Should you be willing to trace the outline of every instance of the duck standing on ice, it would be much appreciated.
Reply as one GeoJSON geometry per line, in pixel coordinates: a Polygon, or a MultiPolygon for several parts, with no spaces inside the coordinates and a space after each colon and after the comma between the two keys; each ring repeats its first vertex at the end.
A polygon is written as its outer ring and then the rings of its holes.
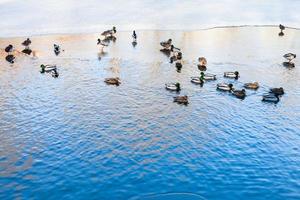
{"type": "Polygon", "coordinates": [[[15,56],[11,54],[13,51],[13,45],[9,44],[11,45],[9,45],[5,48],[5,52],[8,54],[5,59],[6,59],[6,61],[12,64],[14,63],[15,57],[15,56]]]}
{"type": "Polygon", "coordinates": [[[281,23],[279,26],[280,31],[278,35],[280,36],[284,36],[283,30],[285,30],[285,25],[284,27],[281,23]]]}
{"type": "Polygon", "coordinates": [[[295,67],[295,64],[291,61],[296,58],[296,54],[290,53],[288,53],[282,56],[289,61],[285,62],[283,62],[283,65],[287,67],[295,67]]]}
{"type": "Polygon", "coordinates": [[[30,46],[31,42],[32,43],[30,39],[28,38],[21,44],[26,47],[24,48],[26,49],[22,50],[22,53],[24,53],[28,55],[29,55],[33,52],[32,51],[29,46],[30,46]]]}

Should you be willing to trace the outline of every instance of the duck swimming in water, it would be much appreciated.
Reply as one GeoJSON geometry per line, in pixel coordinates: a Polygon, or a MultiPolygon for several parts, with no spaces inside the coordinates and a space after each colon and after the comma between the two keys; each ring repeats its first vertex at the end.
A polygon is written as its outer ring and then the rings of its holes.
{"type": "Polygon", "coordinates": [[[175,64],[175,66],[177,70],[177,72],[180,72],[182,68],[182,62],[181,61],[177,61],[175,64]]]}
{"type": "Polygon", "coordinates": [[[257,90],[259,87],[259,83],[257,82],[253,82],[255,83],[245,83],[244,86],[246,89],[250,89],[257,90]]]}
{"type": "Polygon", "coordinates": [[[241,89],[243,90],[232,90],[231,93],[238,98],[243,99],[246,97],[246,93],[245,89],[241,89]]]}
{"type": "Polygon", "coordinates": [[[188,96],[184,95],[186,96],[178,96],[174,97],[174,102],[176,102],[180,104],[185,104],[186,106],[189,102],[188,101],[188,96]]]}
{"type": "Polygon", "coordinates": [[[233,85],[231,84],[224,83],[220,83],[218,84],[217,85],[217,89],[223,91],[230,91],[234,90],[233,85]]]}
{"type": "Polygon", "coordinates": [[[119,86],[117,85],[121,84],[121,82],[119,78],[117,77],[113,78],[107,78],[103,81],[106,83],[110,85],[114,85],[119,86]]]}
{"type": "Polygon", "coordinates": [[[284,90],[281,86],[280,88],[272,88],[270,89],[270,93],[277,95],[283,95],[284,94],[284,90]]]}
{"type": "Polygon", "coordinates": [[[202,87],[205,82],[204,77],[202,74],[200,77],[191,77],[191,82],[196,84],[200,84],[201,86],[202,87]]]}
{"type": "Polygon", "coordinates": [[[239,72],[237,71],[233,72],[224,72],[224,77],[229,78],[233,78],[238,79],[239,77],[239,72]]]}
{"type": "MultiPolygon", "coordinates": [[[[204,80],[208,80],[206,81],[212,80],[216,80],[216,78],[217,80],[216,75],[208,73],[205,73],[204,76],[204,80]]],[[[203,72],[202,71],[202,73],[203,73],[203,72]]]]}
{"type": "Polygon", "coordinates": [[[207,62],[207,61],[205,57],[200,57],[198,58],[199,64],[199,66],[205,66],[206,68],[207,62]]]}
{"type": "Polygon", "coordinates": [[[285,30],[285,25],[284,27],[281,23],[279,26],[280,31],[278,35],[281,36],[283,36],[284,35],[283,30],[285,30]]]}
{"type": "Polygon", "coordinates": [[[56,72],[57,68],[56,65],[46,65],[42,64],[41,66],[40,64],[41,71],[39,72],[44,73],[49,73],[53,71],[54,69],[56,72]]]}
{"type": "Polygon", "coordinates": [[[272,94],[269,94],[263,95],[262,101],[269,102],[271,102],[276,103],[280,101],[280,100],[279,96],[271,93],[272,94]]]}
{"type": "Polygon", "coordinates": [[[165,84],[165,88],[168,90],[173,91],[177,91],[178,93],[181,89],[180,83],[176,82],[178,83],[171,83],[165,84]]]}

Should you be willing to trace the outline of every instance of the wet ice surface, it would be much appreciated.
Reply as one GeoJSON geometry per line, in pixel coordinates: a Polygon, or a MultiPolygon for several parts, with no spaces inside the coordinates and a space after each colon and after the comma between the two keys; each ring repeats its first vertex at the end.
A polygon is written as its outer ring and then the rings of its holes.
{"type": "MultiPolygon", "coordinates": [[[[246,199],[299,199],[299,171],[300,115],[299,62],[296,58],[295,69],[287,69],[280,64],[284,61],[282,54],[289,52],[298,53],[300,48],[299,38],[300,31],[287,29],[285,37],[278,37],[278,28],[231,28],[189,32],[171,31],[150,31],[138,32],[138,45],[134,48],[131,43],[131,32],[118,32],[117,41],[104,50],[108,52],[98,60],[99,47],[96,46],[97,34],[83,35],[60,35],[36,37],[32,38],[32,49],[37,52],[37,59],[18,55],[14,65],[7,64],[3,57],[5,55],[1,49],[0,71],[0,198],[32,197],[39,199],[72,199],[76,198],[101,199],[246,199]],[[159,51],[159,42],[172,37],[176,46],[182,48],[184,64],[181,73],[176,72],[174,65],[168,64],[168,58],[159,51]],[[262,87],[256,91],[247,90],[246,100],[240,100],[228,94],[216,90],[216,84],[220,82],[230,82],[240,89],[244,82],[258,81],[262,87]],[[218,79],[214,82],[206,83],[202,88],[189,82],[191,77],[200,74],[195,64],[198,56],[205,56],[208,61],[208,72],[216,74],[218,79]],[[164,83],[179,81],[182,85],[181,95],[189,95],[190,103],[187,107],[173,103],[172,98],[177,94],[164,90],[164,83]],[[278,104],[262,103],[261,96],[271,87],[284,87],[286,93],[278,104]],[[60,75],[57,80],[48,75],[39,73],[39,67],[42,63],[58,65],[60,75]],[[112,76],[120,76],[122,83],[119,87],[105,85],[103,79],[112,76]],[[238,70],[242,76],[236,81],[222,78],[223,72],[238,70]],[[65,51],[57,58],[53,52],[53,43],[59,43],[65,51]]],[[[20,43],[26,38],[0,40],[1,48],[11,43],[21,50],[20,43]]]]}

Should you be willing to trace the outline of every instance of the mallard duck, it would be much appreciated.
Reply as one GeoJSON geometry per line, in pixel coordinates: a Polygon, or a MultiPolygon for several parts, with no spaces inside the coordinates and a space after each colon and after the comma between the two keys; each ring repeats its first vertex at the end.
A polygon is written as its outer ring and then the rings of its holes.
{"type": "Polygon", "coordinates": [[[229,78],[233,78],[238,79],[239,77],[239,72],[237,71],[233,72],[224,72],[224,77],[229,78]]]}
{"type": "Polygon", "coordinates": [[[32,51],[30,48],[24,48],[26,49],[22,50],[22,53],[29,55],[31,55],[32,51]]]}
{"type": "Polygon", "coordinates": [[[275,103],[279,102],[280,98],[279,99],[278,95],[272,94],[273,93],[269,94],[263,95],[262,101],[269,102],[274,102],[275,103]]]}
{"type": "Polygon", "coordinates": [[[284,94],[284,90],[281,86],[280,88],[272,88],[271,87],[270,92],[276,95],[283,95],[284,94]]]}
{"type": "Polygon", "coordinates": [[[105,37],[105,38],[112,37],[113,37],[113,33],[114,34],[117,32],[116,27],[114,27],[110,30],[107,30],[101,33],[101,35],[105,37]]]}
{"type": "Polygon", "coordinates": [[[183,59],[182,58],[182,53],[180,52],[174,52],[173,56],[171,57],[170,58],[170,63],[173,63],[175,61],[183,59]]]}
{"type": "Polygon", "coordinates": [[[56,65],[46,65],[42,64],[41,66],[40,64],[41,71],[39,72],[44,73],[49,73],[53,71],[53,70],[57,70],[57,69],[56,65]]]}
{"type": "Polygon", "coordinates": [[[132,36],[133,40],[133,42],[136,42],[137,38],[137,35],[134,29],[132,36]]]}
{"type": "Polygon", "coordinates": [[[178,83],[171,83],[165,84],[165,88],[168,90],[173,91],[177,91],[178,93],[181,89],[180,83],[176,82],[178,83]]]}
{"type": "Polygon", "coordinates": [[[199,66],[205,67],[204,66],[206,67],[207,63],[207,61],[205,57],[200,57],[198,58],[199,64],[199,66]]]}
{"type": "MultiPolygon", "coordinates": [[[[208,73],[205,73],[204,76],[204,80],[216,80],[216,78],[217,80],[216,75],[208,73]]],[[[203,73],[203,72],[202,71],[202,73],[203,73]]]]}
{"type": "Polygon", "coordinates": [[[231,84],[224,83],[220,83],[218,84],[217,85],[217,89],[223,91],[232,91],[233,89],[233,85],[231,84]]]}
{"type": "Polygon", "coordinates": [[[179,61],[175,63],[175,66],[178,72],[179,71],[182,69],[182,63],[179,61]]]}
{"type": "Polygon", "coordinates": [[[279,25],[280,31],[278,35],[281,36],[283,36],[284,35],[283,30],[285,30],[285,26],[284,26],[281,24],[279,25]]]}
{"type": "Polygon", "coordinates": [[[26,47],[27,47],[31,44],[31,40],[28,38],[24,41],[23,41],[22,45],[26,47]]]}
{"type": "Polygon", "coordinates": [[[11,45],[9,45],[5,48],[5,52],[9,54],[13,51],[13,45],[9,44],[11,45]]]}
{"type": "Polygon", "coordinates": [[[201,76],[199,77],[191,77],[191,82],[197,84],[201,84],[202,86],[205,82],[204,78],[201,78],[201,76]]]}
{"type": "Polygon", "coordinates": [[[207,70],[206,66],[198,65],[198,69],[201,71],[206,71],[207,70]]]}
{"type": "Polygon", "coordinates": [[[172,44],[172,39],[167,39],[169,40],[160,42],[160,45],[166,49],[170,48],[172,44]]]}
{"type": "Polygon", "coordinates": [[[200,74],[200,77],[191,77],[191,82],[197,84],[201,84],[201,86],[205,83],[204,74],[202,71],[200,74]]]}
{"type": "Polygon", "coordinates": [[[59,55],[60,53],[60,46],[55,44],[54,45],[54,51],[55,55],[59,55]]]}
{"type": "Polygon", "coordinates": [[[254,82],[252,83],[245,83],[244,86],[246,89],[250,89],[257,90],[259,87],[259,83],[258,82],[254,82]]]}
{"type": "Polygon", "coordinates": [[[296,54],[290,53],[286,53],[288,54],[285,54],[282,56],[290,62],[294,59],[296,58],[296,54]]]}
{"type": "Polygon", "coordinates": [[[246,97],[246,93],[245,89],[241,89],[243,90],[232,90],[231,93],[238,98],[243,99],[246,97]]]}
{"type": "Polygon", "coordinates": [[[106,78],[104,82],[111,85],[117,85],[121,84],[121,82],[119,78],[117,77],[115,78],[106,78]]]}
{"type": "Polygon", "coordinates": [[[295,66],[296,65],[292,62],[284,62],[282,63],[284,67],[290,68],[294,68],[295,66]]]}
{"type": "Polygon", "coordinates": [[[174,97],[174,102],[176,102],[180,104],[185,104],[186,106],[189,102],[188,101],[188,96],[184,95],[186,96],[178,96],[174,97]]]}
{"type": "Polygon", "coordinates": [[[11,54],[8,55],[5,57],[6,61],[12,64],[14,63],[15,57],[14,55],[9,55],[11,54]]]}

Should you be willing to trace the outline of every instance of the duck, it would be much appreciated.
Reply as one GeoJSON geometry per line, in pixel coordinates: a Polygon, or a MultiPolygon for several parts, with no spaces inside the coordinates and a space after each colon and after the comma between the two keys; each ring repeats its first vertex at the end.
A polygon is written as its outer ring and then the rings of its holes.
{"type": "Polygon", "coordinates": [[[199,66],[206,67],[207,63],[207,61],[205,57],[199,57],[198,60],[199,62],[199,66]]]}
{"type": "Polygon", "coordinates": [[[106,47],[109,45],[106,43],[102,41],[104,40],[99,39],[97,41],[97,45],[101,45],[102,46],[101,50],[105,49],[103,48],[106,47]]]}
{"type": "Polygon", "coordinates": [[[52,70],[51,73],[52,77],[57,78],[58,78],[59,75],[56,68],[52,70]]]}
{"type": "Polygon", "coordinates": [[[178,72],[179,71],[182,69],[182,63],[179,61],[178,60],[175,64],[175,66],[178,72]]]}
{"type": "Polygon", "coordinates": [[[28,38],[24,41],[23,41],[22,45],[26,47],[27,47],[32,43],[30,39],[28,38]]]}
{"type": "Polygon", "coordinates": [[[49,73],[53,71],[53,70],[57,70],[57,69],[56,65],[46,65],[42,64],[41,66],[40,64],[41,71],[39,72],[44,73],[49,73]]]}
{"type": "Polygon", "coordinates": [[[112,85],[117,85],[117,87],[120,83],[121,85],[121,82],[119,78],[120,77],[117,77],[113,78],[107,78],[103,81],[106,83],[112,85]]]}
{"type": "Polygon", "coordinates": [[[60,53],[60,46],[55,44],[54,45],[54,51],[55,55],[59,55],[60,53]]]}
{"type": "Polygon", "coordinates": [[[284,54],[283,57],[289,61],[287,62],[290,62],[294,59],[296,58],[296,54],[292,53],[286,53],[288,54],[284,54]]]}
{"type": "Polygon", "coordinates": [[[13,45],[9,44],[5,49],[5,52],[9,54],[13,51],[13,45]]]}
{"type": "Polygon", "coordinates": [[[199,77],[191,77],[191,82],[197,84],[203,85],[205,82],[204,78],[201,76],[199,77]]]}
{"type": "Polygon", "coordinates": [[[245,89],[241,89],[243,90],[232,90],[231,93],[238,98],[243,99],[246,97],[246,93],[245,89]]]}
{"type": "Polygon", "coordinates": [[[233,78],[238,79],[239,77],[239,72],[237,71],[233,72],[224,72],[224,77],[229,78],[233,78]]]}
{"type": "Polygon", "coordinates": [[[22,53],[29,55],[31,55],[32,51],[29,47],[27,49],[26,47],[23,51],[22,49],[22,53]]]}
{"type": "Polygon", "coordinates": [[[252,83],[245,83],[244,86],[246,89],[250,89],[257,90],[259,87],[259,83],[258,82],[254,82],[252,83]]]}
{"type": "Polygon", "coordinates": [[[292,62],[284,62],[282,63],[284,67],[290,68],[294,68],[295,66],[296,65],[292,62]]]}
{"type": "Polygon", "coordinates": [[[233,85],[231,84],[224,83],[221,83],[217,84],[217,89],[223,91],[230,91],[234,90],[233,87],[233,85]]]}
{"type": "Polygon", "coordinates": [[[188,96],[184,95],[186,96],[178,96],[174,97],[174,102],[176,102],[180,104],[185,104],[186,106],[189,102],[188,101],[188,96]]]}
{"type": "Polygon", "coordinates": [[[276,103],[280,101],[280,97],[279,99],[278,95],[272,94],[265,94],[267,95],[263,95],[262,101],[268,102],[272,102],[276,103]]]}
{"type": "Polygon", "coordinates": [[[283,95],[284,94],[284,90],[281,86],[280,88],[272,88],[270,89],[270,93],[277,95],[283,95]]]}
{"type": "Polygon", "coordinates": [[[285,25],[284,27],[281,23],[279,26],[280,31],[278,35],[281,36],[283,36],[284,35],[283,30],[285,30],[285,25]]]}
{"type": "Polygon", "coordinates": [[[113,33],[114,34],[117,32],[116,27],[114,27],[110,30],[107,30],[101,33],[101,35],[105,37],[106,38],[112,38],[113,37],[113,33]]]}
{"type": "Polygon", "coordinates": [[[204,74],[204,80],[216,80],[216,78],[217,80],[216,75],[208,73],[205,73],[205,74],[202,72],[200,72],[204,74]]]}
{"type": "Polygon", "coordinates": [[[137,35],[134,29],[132,36],[133,40],[133,42],[136,42],[137,38],[137,35]]]}
{"type": "Polygon", "coordinates": [[[169,40],[160,42],[160,45],[165,49],[169,49],[171,47],[172,43],[172,39],[167,39],[169,40]]]}
{"type": "Polygon", "coordinates": [[[182,58],[182,53],[180,52],[174,52],[174,54],[171,58],[170,56],[170,63],[173,63],[175,61],[183,59],[182,58]]]}
{"type": "Polygon", "coordinates": [[[205,83],[205,79],[204,76],[205,76],[203,72],[201,72],[200,75],[200,77],[191,77],[191,82],[196,84],[200,84],[201,86],[205,83]]]}
{"type": "Polygon", "coordinates": [[[173,91],[177,91],[178,93],[181,89],[180,83],[176,82],[178,83],[171,83],[165,84],[165,88],[168,90],[173,91]]]}
{"type": "Polygon", "coordinates": [[[6,61],[12,64],[14,63],[15,57],[16,56],[10,54],[5,57],[6,61]]]}

